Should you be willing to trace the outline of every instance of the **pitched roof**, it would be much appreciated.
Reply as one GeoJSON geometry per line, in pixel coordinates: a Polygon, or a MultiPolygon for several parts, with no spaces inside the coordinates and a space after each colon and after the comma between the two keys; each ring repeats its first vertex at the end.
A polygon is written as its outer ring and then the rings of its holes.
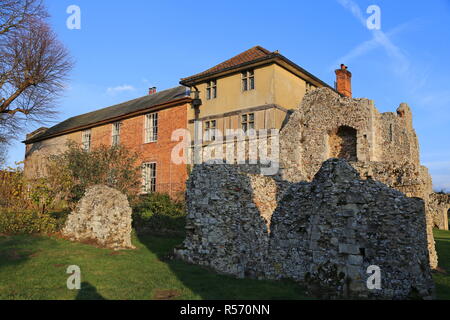
{"type": "Polygon", "coordinates": [[[284,63],[297,70],[306,77],[334,90],[329,85],[282,55],[277,51],[272,52],[260,46],[255,46],[211,68],[197,74],[181,79],[180,84],[188,86],[203,80],[205,78],[222,72],[229,71],[255,63],[273,59],[276,61],[284,63]]]}
{"type": "Polygon", "coordinates": [[[190,96],[186,87],[180,86],[165,90],[115,105],[70,118],[50,128],[39,134],[32,136],[24,142],[29,143],[39,141],[74,129],[91,125],[94,126],[97,122],[105,121],[119,117],[142,110],[146,109],[190,96]]]}
{"type": "Polygon", "coordinates": [[[213,67],[202,72],[186,78],[181,79],[182,82],[191,79],[200,77],[206,75],[224,70],[230,68],[265,57],[271,54],[270,51],[260,46],[255,46],[213,67]]]}

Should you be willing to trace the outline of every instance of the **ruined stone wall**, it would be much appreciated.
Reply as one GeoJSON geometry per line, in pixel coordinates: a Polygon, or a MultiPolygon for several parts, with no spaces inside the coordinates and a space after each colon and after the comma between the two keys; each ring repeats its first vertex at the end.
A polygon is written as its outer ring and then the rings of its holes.
{"type": "Polygon", "coordinates": [[[412,114],[408,105],[404,103],[401,103],[396,113],[388,112],[380,114],[377,114],[376,134],[378,147],[375,161],[390,162],[401,163],[407,161],[418,166],[420,164],[418,139],[412,124],[412,114]]]}
{"type": "Polygon", "coordinates": [[[294,181],[311,180],[320,167],[322,162],[332,157],[344,158],[353,162],[387,162],[401,164],[410,163],[419,168],[419,148],[416,134],[412,126],[412,117],[411,110],[406,104],[402,103],[395,113],[379,113],[371,99],[355,99],[343,97],[327,88],[320,88],[307,94],[297,110],[291,115],[287,124],[281,131],[280,144],[280,160],[285,171],[284,179],[294,181]],[[353,141],[356,137],[356,156],[353,156],[353,141]],[[356,131],[351,138],[351,130],[356,131]]]}
{"type": "Polygon", "coordinates": [[[269,234],[269,223],[273,209],[276,205],[276,183],[267,177],[259,176],[259,168],[255,166],[209,165],[205,164],[195,166],[187,183],[186,202],[189,214],[187,218],[187,236],[182,248],[177,251],[178,256],[189,262],[209,267],[220,273],[229,274],[239,277],[263,277],[262,271],[266,263],[269,234]]]}
{"type": "Polygon", "coordinates": [[[102,185],[96,185],[88,188],[82,198],[78,203],[74,211],[70,213],[61,232],[63,236],[73,241],[86,242],[93,242],[98,245],[116,250],[129,249],[135,249],[131,242],[132,222],[132,210],[130,206],[126,195],[115,189],[102,185]]]}
{"type": "Polygon", "coordinates": [[[431,297],[432,282],[428,260],[426,225],[423,201],[417,198],[411,199],[379,182],[372,180],[360,180],[357,172],[343,160],[331,159],[324,164],[311,183],[296,183],[285,194],[273,216],[269,252],[269,256],[275,264],[273,277],[280,278],[286,277],[302,281],[311,292],[324,297],[386,298],[431,297]],[[366,283],[368,267],[374,265],[381,269],[382,283],[380,290],[368,290],[366,283]]]}
{"type": "Polygon", "coordinates": [[[430,195],[430,199],[429,203],[430,209],[429,209],[432,213],[432,220],[433,226],[442,230],[449,230],[448,216],[450,208],[450,194],[434,193],[430,195]]]}
{"type": "Polygon", "coordinates": [[[442,216],[441,209],[436,214],[436,206],[430,204],[429,194],[433,193],[431,177],[426,168],[420,165],[418,140],[412,122],[412,114],[408,105],[403,102],[395,112],[379,113],[372,100],[364,99],[355,99],[343,97],[327,88],[320,88],[307,94],[298,108],[291,116],[285,127],[281,130],[280,141],[280,158],[282,179],[293,182],[304,181],[311,181],[323,162],[332,156],[347,159],[359,172],[364,180],[370,178],[381,182],[404,193],[410,197],[418,197],[424,200],[426,208],[430,261],[432,268],[437,267],[437,255],[435,249],[433,233],[433,216],[442,216]],[[352,144],[352,137],[349,137],[352,131],[356,141],[356,148],[352,144]],[[351,155],[356,150],[356,157],[351,155]]]}
{"type": "Polygon", "coordinates": [[[345,126],[356,130],[356,161],[371,161],[374,157],[373,151],[376,147],[375,130],[375,110],[371,101],[367,99],[354,99],[343,97],[329,89],[320,88],[307,94],[298,109],[294,111],[285,127],[280,132],[280,161],[284,170],[283,178],[290,181],[310,181],[318,170],[323,162],[336,154],[333,144],[333,139],[337,131],[345,126]]]}
{"type": "Polygon", "coordinates": [[[219,272],[241,277],[250,277],[275,279],[288,278],[301,282],[311,293],[325,297],[350,298],[406,298],[411,297],[430,298],[433,290],[428,258],[427,239],[424,205],[421,200],[408,198],[401,193],[373,180],[361,180],[357,172],[343,160],[331,159],[326,162],[312,182],[291,183],[272,177],[260,176],[258,166],[200,165],[195,167],[187,183],[187,235],[182,247],[176,250],[176,255],[186,261],[209,267],[219,272]],[[382,290],[368,290],[366,285],[367,269],[371,264],[381,268],[382,290]]]}

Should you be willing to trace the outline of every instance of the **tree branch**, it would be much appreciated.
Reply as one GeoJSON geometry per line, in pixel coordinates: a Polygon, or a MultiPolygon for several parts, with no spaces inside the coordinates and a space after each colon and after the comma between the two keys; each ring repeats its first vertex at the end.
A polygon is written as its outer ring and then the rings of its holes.
{"type": "Polygon", "coordinates": [[[22,109],[16,108],[18,109],[10,110],[4,110],[0,112],[1,113],[12,115],[14,115],[18,112],[22,113],[26,115],[30,114],[30,111],[28,110],[22,109]]]}

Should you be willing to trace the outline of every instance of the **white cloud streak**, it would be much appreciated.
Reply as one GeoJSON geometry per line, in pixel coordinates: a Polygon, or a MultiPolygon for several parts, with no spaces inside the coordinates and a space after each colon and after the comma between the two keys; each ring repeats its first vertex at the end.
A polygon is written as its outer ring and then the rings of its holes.
{"type": "MultiPolygon", "coordinates": [[[[392,36],[401,31],[401,30],[410,23],[399,26],[387,33],[380,30],[370,30],[372,34],[372,39],[363,42],[355,47],[333,64],[333,67],[341,63],[346,63],[375,49],[382,48],[390,59],[394,73],[405,83],[411,92],[411,96],[419,105],[423,105],[429,108],[439,109],[445,107],[450,103],[450,94],[447,92],[430,92],[426,95],[419,89],[425,86],[428,78],[428,72],[421,74],[413,68],[407,55],[397,46],[391,40],[392,36]]],[[[436,191],[443,189],[450,191],[450,161],[430,161],[424,164],[429,168],[433,178],[433,185],[436,191]]],[[[354,17],[366,28],[367,26],[366,18],[359,6],[352,0],[337,0],[339,4],[351,12],[354,17]]]]}
{"type": "Polygon", "coordinates": [[[124,92],[129,91],[133,91],[137,90],[131,85],[129,85],[123,84],[125,85],[122,85],[114,87],[110,87],[106,89],[107,94],[111,95],[115,95],[124,92]]]}
{"type": "MultiPolygon", "coordinates": [[[[398,46],[397,46],[392,42],[391,37],[403,29],[407,25],[405,24],[396,28],[387,34],[380,30],[371,30],[373,38],[371,40],[365,41],[354,48],[349,52],[338,60],[334,65],[345,62],[346,63],[370,51],[379,47],[383,48],[388,56],[393,60],[394,71],[399,75],[404,75],[409,72],[410,63],[407,57],[398,46]]],[[[366,28],[367,26],[367,19],[358,5],[353,0],[338,0],[338,3],[350,11],[355,18],[366,28]]]]}

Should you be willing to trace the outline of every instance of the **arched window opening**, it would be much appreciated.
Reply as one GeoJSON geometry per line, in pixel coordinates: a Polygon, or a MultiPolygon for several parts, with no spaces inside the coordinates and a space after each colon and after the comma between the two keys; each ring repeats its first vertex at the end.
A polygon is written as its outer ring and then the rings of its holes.
{"type": "Polygon", "coordinates": [[[330,132],[329,136],[330,158],[340,158],[345,159],[349,161],[357,161],[357,130],[353,128],[346,126],[340,126],[339,128],[331,132],[330,132]]]}

